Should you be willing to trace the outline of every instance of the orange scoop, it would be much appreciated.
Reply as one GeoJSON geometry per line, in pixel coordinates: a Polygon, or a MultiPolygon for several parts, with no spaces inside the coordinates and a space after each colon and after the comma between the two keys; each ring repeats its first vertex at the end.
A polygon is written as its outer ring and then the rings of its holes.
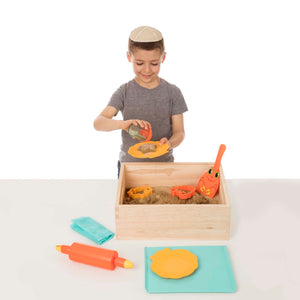
{"type": "Polygon", "coordinates": [[[209,198],[213,198],[215,195],[218,189],[220,181],[220,177],[219,170],[221,162],[221,159],[227,147],[223,144],[221,144],[219,148],[218,154],[214,165],[213,168],[211,168],[206,172],[203,174],[199,181],[197,185],[197,192],[201,193],[209,197],[209,198]]]}

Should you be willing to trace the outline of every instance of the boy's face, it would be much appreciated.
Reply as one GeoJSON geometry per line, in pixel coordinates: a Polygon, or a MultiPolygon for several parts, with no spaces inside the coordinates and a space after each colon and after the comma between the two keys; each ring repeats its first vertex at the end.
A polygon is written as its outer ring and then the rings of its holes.
{"type": "Polygon", "coordinates": [[[133,69],[136,76],[136,81],[142,86],[148,88],[152,88],[159,84],[159,79],[158,75],[160,70],[160,64],[164,61],[166,53],[162,54],[161,53],[160,49],[148,50],[140,49],[136,49],[131,55],[127,52],[127,57],[129,61],[133,63],[133,69]]]}

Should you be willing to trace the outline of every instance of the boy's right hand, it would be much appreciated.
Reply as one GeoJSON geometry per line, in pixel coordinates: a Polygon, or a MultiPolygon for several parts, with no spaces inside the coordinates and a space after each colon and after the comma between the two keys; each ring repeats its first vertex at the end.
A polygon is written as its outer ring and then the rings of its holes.
{"type": "Polygon", "coordinates": [[[131,124],[134,124],[136,126],[140,126],[142,128],[146,129],[146,130],[151,127],[150,123],[147,121],[135,119],[129,119],[131,120],[127,120],[123,121],[122,129],[128,132],[128,129],[131,124]]]}

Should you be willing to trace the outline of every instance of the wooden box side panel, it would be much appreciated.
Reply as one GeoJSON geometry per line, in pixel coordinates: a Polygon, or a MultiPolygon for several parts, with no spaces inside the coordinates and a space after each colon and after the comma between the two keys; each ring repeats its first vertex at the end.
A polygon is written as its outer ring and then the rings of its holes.
{"type": "Polygon", "coordinates": [[[126,187],[129,188],[140,185],[159,186],[194,185],[196,185],[200,178],[202,174],[210,168],[214,163],[125,163],[126,167],[126,187]]]}
{"type": "Polygon", "coordinates": [[[147,205],[124,205],[116,207],[116,237],[119,239],[179,239],[220,240],[229,239],[230,225],[230,207],[223,205],[147,205]]]}
{"type": "Polygon", "coordinates": [[[126,166],[123,164],[122,163],[120,170],[119,178],[118,183],[117,190],[116,203],[116,207],[120,205],[122,205],[124,196],[125,195],[126,181],[126,177],[125,170],[126,166]]]}
{"type": "Polygon", "coordinates": [[[226,182],[225,177],[222,166],[220,166],[220,184],[219,189],[216,195],[220,194],[219,195],[219,198],[222,204],[230,206],[230,199],[228,193],[227,186],[226,182]]]}

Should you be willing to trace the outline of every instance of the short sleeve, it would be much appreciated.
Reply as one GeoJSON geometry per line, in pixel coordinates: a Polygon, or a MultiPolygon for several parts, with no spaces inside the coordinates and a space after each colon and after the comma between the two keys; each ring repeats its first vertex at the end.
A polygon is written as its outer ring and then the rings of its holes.
{"type": "Polygon", "coordinates": [[[123,111],[124,107],[125,91],[125,85],[122,85],[114,92],[109,102],[108,103],[109,106],[113,106],[114,107],[119,111],[123,111]]]}
{"type": "Polygon", "coordinates": [[[172,104],[172,115],[175,115],[183,113],[187,111],[188,109],[183,95],[181,91],[177,86],[173,85],[172,86],[171,90],[172,104]]]}

